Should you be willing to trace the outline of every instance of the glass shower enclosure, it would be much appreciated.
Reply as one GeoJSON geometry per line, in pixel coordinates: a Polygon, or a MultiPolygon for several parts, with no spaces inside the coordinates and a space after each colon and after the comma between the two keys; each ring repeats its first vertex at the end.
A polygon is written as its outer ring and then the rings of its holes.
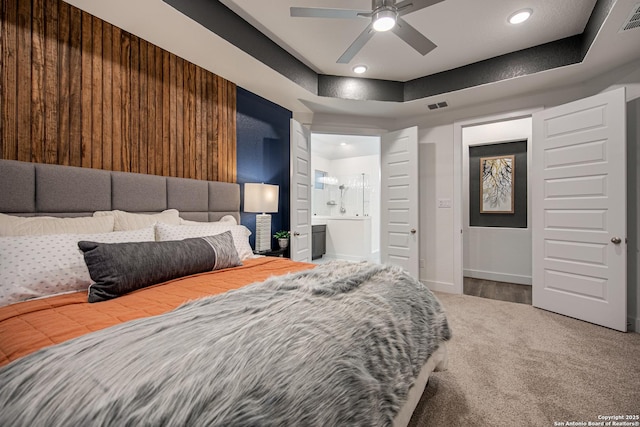
{"type": "Polygon", "coordinates": [[[371,197],[373,189],[370,180],[370,176],[365,173],[359,173],[347,175],[329,176],[324,172],[316,170],[312,201],[313,203],[313,215],[327,217],[368,217],[371,213],[371,197]]]}

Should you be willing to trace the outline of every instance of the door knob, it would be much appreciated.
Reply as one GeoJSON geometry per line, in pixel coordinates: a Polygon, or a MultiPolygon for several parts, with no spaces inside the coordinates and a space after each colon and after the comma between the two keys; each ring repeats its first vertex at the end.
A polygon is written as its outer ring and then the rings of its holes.
{"type": "Polygon", "coordinates": [[[613,237],[612,239],[611,237],[611,242],[615,244],[620,244],[621,242],[621,238],[617,237],[613,237]]]}
{"type": "Polygon", "coordinates": [[[298,236],[301,234],[298,232],[294,232],[294,236],[298,236]]]}
{"type": "Polygon", "coordinates": [[[412,229],[410,230],[411,234],[415,234],[416,233],[416,229],[412,229]]]}

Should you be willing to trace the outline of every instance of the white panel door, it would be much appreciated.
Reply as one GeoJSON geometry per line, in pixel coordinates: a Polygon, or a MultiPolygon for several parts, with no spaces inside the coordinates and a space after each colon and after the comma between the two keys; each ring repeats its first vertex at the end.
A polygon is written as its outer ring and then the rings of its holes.
{"type": "Polygon", "coordinates": [[[417,126],[385,134],[381,138],[381,262],[400,265],[417,278],[419,276],[418,229],[418,133],[417,126]]]}
{"type": "Polygon", "coordinates": [[[311,222],[311,190],[310,167],[310,131],[295,120],[291,119],[290,128],[291,141],[290,146],[291,171],[290,186],[290,222],[291,226],[290,247],[290,258],[295,261],[311,262],[311,239],[312,235],[311,222]]]}
{"type": "Polygon", "coordinates": [[[533,192],[533,306],[626,332],[626,120],[624,87],[557,107],[533,113],[533,192]]]}

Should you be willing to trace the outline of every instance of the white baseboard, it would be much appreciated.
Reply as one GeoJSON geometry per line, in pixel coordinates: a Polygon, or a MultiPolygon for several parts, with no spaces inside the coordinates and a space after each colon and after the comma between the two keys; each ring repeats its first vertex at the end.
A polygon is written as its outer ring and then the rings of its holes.
{"type": "Polygon", "coordinates": [[[337,259],[357,262],[362,261],[373,261],[371,257],[372,256],[360,256],[343,254],[327,253],[323,256],[328,259],[337,259]]]}
{"type": "Polygon", "coordinates": [[[532,285],[532,280],[531,276],[517,275],[505,273],[482,271],[480,270],[464,269],[464,276],[479,279],[511,283],[526,285],[532,285]]]}
{"type": "Polygon", "coordinates": [[[420,279],[420,282],[427,286],[431,291],[443,292],[448,293],[456,293],[453,288],[455,288],[453,283],[428,280],[424,279],[420,279]]]}

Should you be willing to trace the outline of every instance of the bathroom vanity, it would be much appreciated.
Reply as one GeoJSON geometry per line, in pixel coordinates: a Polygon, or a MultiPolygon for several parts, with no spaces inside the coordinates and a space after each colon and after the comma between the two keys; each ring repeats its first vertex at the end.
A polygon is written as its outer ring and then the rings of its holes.
{"type": "MultiPolygon", "coordinates": [[[[370,260],[372,255],[372,245],[371,238],[372,234],[371,221],[371,217],[365,216],[312,216],[312,228],[321,225],[325,226],[326,242],[326,254],[327,258],[338,259],[344,259],[354,261],[370,260]]],[[[315,243],[311,243],[314,249],[311,255],[315,256],[315,243]]]]}
{"type": "Polygon", "coordinates": [[[314,260],[322,257],[326,252],[326,225],[322,224],[312,225],[312,259],[314,260]]]}

